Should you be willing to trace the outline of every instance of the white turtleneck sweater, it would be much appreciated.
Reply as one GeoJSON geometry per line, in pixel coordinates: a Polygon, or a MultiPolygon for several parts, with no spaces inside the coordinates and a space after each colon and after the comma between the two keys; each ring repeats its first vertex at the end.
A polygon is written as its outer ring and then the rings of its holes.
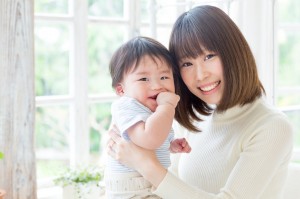
{"type": "Polygon", "coordinates": [[[192,149],[191,153],[187,154],[180,154],[179,159],[175,165],[176,172],[169,171],[154,193],[165,199],[211,199],[215,198],[222,199],[277,199],[281,198],[284,185],[287,174],[287,170],[293,147],[293,137],[292,128],[285,115],[270,106],[261,98],[250,104],[240,107],[240,106],[232,108],[221,114],[217,113],[213,113],[206,121],[199,124],[202,132],[194,134],[188,133],[187,137],[192,149]]]}

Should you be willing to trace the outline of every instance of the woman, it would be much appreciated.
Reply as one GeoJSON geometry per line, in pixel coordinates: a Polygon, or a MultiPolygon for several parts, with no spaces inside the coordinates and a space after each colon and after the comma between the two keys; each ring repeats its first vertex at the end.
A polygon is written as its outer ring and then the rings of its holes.
{"type": "Polygon", "coordinates": [[[281,198],[293,145],[292,128],[285,115],[266,103],[264,96],[264,89],[259,79],[255,62],[253,55],[243,35],[228,15],[218,8],[211,6],[198,6],[181,15],[176,21],[171,35],[169,48],[178,64],[180,86],[178,93],[181,97],[175,117],[178,122],[189,131],[188,136],[189,143],[193,149],[190,154],[182,154],[178,162],[178,172],[174,174],[162,167],[152,151],[145,150],[123,140],[114,133],[118,129],[111,129],[110,134],[109,149],[108,153],[113,157],[124,164],[135,169],[154,186],[154,193],[163,198],[169,199],[180,198],[225,198],[274,199],[281,198]],[[131,153],[130,157],[125,155],[131,153]],[[200,133],[190,133],[200,131],[200,133]]]}

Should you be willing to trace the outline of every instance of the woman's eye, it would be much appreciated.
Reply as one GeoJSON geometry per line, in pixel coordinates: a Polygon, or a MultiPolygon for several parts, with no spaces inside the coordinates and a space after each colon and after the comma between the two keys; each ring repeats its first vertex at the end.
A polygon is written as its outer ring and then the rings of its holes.
{"type": "Polygon", "coordinates": [[[208,54],[205,58],[204,60],[207,60],[212,58],[216,55],[214,54],[208,54]]]}
{"type": "Polygon", "coordinates": [[[191,63],[187,62],[185,63],[184,63],[180,66],[183,67],[187,67],[193,65],[191,63]]]}

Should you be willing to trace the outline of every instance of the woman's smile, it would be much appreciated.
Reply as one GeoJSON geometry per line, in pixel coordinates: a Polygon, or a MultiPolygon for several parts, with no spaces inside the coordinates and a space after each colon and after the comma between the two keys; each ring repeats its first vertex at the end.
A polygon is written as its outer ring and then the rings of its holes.
{"type": "Polygon", "coordinates": [[[202,90],[203,94],[209,94],[215,90],[216,90],[216,88],[220,85],[221,81],[219,81],[209,84],[207,84],[203,86],[198,87],[201,92],[202,90]]]}

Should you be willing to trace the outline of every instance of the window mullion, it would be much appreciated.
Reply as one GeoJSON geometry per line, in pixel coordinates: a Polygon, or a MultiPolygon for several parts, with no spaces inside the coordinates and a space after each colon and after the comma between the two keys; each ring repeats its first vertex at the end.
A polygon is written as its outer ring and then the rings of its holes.
{"type": "Polygon", "coordinates": [[[75,165],[84,163],[88,163],[89,151],[89,136],[88,113],[88,71],[87,48],[87,20],[88,16],[87,9],[87,0],[73,0],[73,15],[74,19],[72,28],[73,34],[73,44],[70,69],[71,77],[70,87],[72,96],[74,96],[74,100],[71,106],[70,143],[71,165],[75,165]]]}
{"type": "Polygon", "coordinates": [[[140,35],[140,28],[141,24],[140,20],[141,16],[140,9],[140,1],[128,1],[129,8],[128,17],[129,15],[128,21],[129,19],[129,38],[131,38],[135,36],[140,35]]]}

